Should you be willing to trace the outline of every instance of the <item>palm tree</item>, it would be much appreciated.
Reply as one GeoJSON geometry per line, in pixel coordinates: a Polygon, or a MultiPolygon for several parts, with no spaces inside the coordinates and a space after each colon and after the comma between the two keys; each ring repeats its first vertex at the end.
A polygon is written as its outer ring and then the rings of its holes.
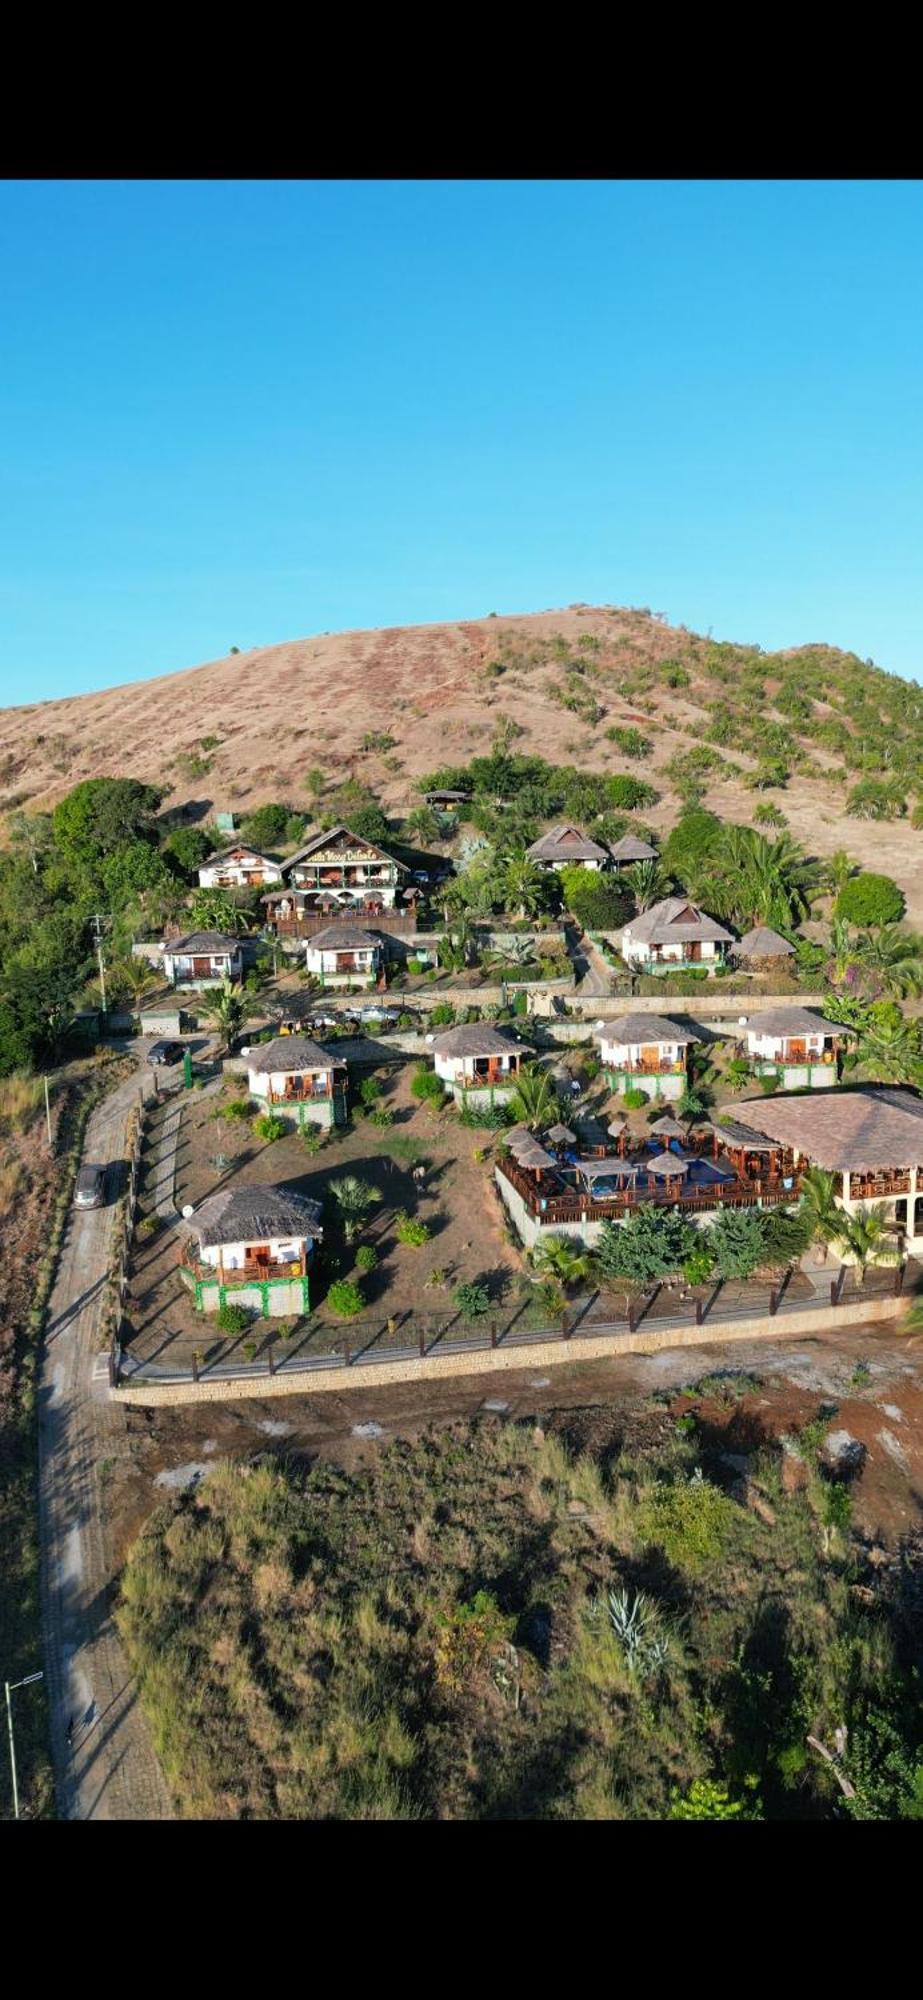
{"type": "Polygon", "coordinates": [[[858,1052],[859,1059],[876,1082],[918,1085],[923,1071],[918,1026],[903,1019],[896,1021],[877,1021],[870,1016],[861,1030],[858,1052]]]}
{"type": "Polygon", "coordinates": [[[213,989],[208,998],[197,1005],[197,1010],[221,1035],[223,1049],[228,1050],[245,1022],[252,1017],[254,1010],[249,996],[227,976],[213,989]]]}
{"type": "Polygon", "coordinates": [[[329,1182],[329,1189],[336,1200],[342,1217],[346,1242],[350,1244],[363,1225],[368,1209],[383,1199],[380,1189],[369,1183],[364,1182],[354,1175],[348,1175],[329,1182]]]}
{"type": "Polygon", "coordinates": [[[821,1168],[811,1166],[804,1171],[801,1184],[801,1207],[811,1225],[811,1242],[823,1245],[823,1258],[826,1263],[830,1245],[840,1239],[844,1220],[844,1212],[835,1197],[835,1177],[821,1168]]]}
{"type": "Polygon", "coordinates": [[[540,1068],[537,1064],[530,1064],[520,1071],[515,1088],[509,1100],[509,1108],[517,1121],[535,1129],[551,1123],[558,1109],[557,1096],[553,1080],[549,1072],[540,1068]]]}
{"type": "Polygon", "coordinates": [[[590,1267],[590,1259],[587,1254],[576,1251],[564,1237],[549,1233],[532,1251],[532,1262],[535,1270],[544,1276],[555,1279],[565,1287],[572,1285],[585,1278],[590,1267]]]}
{"type": "Polygon", "coordinates": [[[893,923],[861,935],[857,955],[858,962],[872,977],[880,990],[893,997],[919,994],[923,988],[923,952],[920,939],[913,933],[893,923]]]}
{"type": "Polygon", "coordinates": [[[669,894],[673,884],[673,879],[657,859],[648,859],[633,863],[621,872],[621,877],[633,896],[638,912],[642,912],[669,894]]]}
{"type": "Polygon", "coordinates": [[[114,958],[111,965],[106,967],[106,988],[109,998],[122,998],[126,993],[137,1005],[165,982],[156,973],[147,958],[114,958]]]}
{"type": "Polygon", "coordinates": [[[856,871],[856,865],[845,849],[839,847],[824,865],[823,871],[825,887],[833,897],[837,898],[856,871]]]}
{"type": "Polygon", "coordinates": [[[545,907],[548,891],[546,875],[529,857],[524,850],[517,850],[503,858],[501,880],[507,908],[517,908],[521,921],[535,916],[545,907]]]}
{"type": "Polygon", "coordinates": [[[746,924],[794,925],[810,914],[813,898],[822,886],[823,876],[818,863],[811,861],[786,830],[770,840],[751,827],[733,825],[728,827],[721,847],[719,875],[723,878],[723,889],[719,890],[727,914],[746,924]]]}
{"type": "Polygon", "coordinates": [[[886,1219],[887,1212],[884,1202],[867,1207],[861,1207],[851,1214],[843,1213],[838,1238],[853,1256],[858,1269],[860,1283],[864,1282],[867,1265],[871,1263],[895,1263],[900,1261],[900,1250],[889,1230],[886,1219]]]}
{"type": "Polygon", "coordinates": [[[424,803],[413,810],[407,819],[406,826],[408,833],[417,840],[425,844],[434,842],[440,837],[441,829],[440,819],[432,807],[424,803]]]}
{"type": "Polygon", "coordinates": [[[854,937],[847,921],[841,918],[834,918],[830,927],[830,947],[831,959],[829,969],[830,976],[835,984],[842,983],[848,976],[851,969],[859,963],[860,948],[858,939],[854,937]]]}

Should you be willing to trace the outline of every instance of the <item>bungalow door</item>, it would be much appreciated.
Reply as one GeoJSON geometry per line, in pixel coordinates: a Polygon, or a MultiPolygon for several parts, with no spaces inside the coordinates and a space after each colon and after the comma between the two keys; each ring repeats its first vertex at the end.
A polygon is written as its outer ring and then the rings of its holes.
{"type": "Polygon", "coordinates": [[[790,1038],[786,1046],[789,1061],[797,1063],[804,1063],[807,1057],[807,1044],[805,1038],[790,1038]]]}
{"type": "Polygon", "coordinates": [[[269,1245],[255,1246],[252,1252],[252,1259],[257,1271],[257,1275],[268,1274],[270,1259],[269,1245]]]}
{"type": "Polygon", "coordinates": [[[659,1068],[660,1060],[660,1051],[658,1045],[647,1045],[640,1048],[640,1065],[642,1070],[655,1071],[659,1068]]]}
{"type": "Polygon", "coordinates": [[[701,961],[702,957],[702,948],[701,941],[697,940],[690,940],[686,947],[685,955],[688,961],[692,963],[697,963],[701,961]]]}

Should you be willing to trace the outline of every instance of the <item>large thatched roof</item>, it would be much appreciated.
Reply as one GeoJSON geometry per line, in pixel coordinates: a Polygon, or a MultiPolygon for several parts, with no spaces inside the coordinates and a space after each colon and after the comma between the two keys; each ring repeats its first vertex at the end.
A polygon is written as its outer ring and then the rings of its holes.
{"type": "Polygon", "coordinates": [[[625,930],[632,940],[654,944],[675,941],[714,941],[733,942],[733,934],[684,896],[664,898],[631,920],[625,930]]]}
{"type": "Polygon", "coordinates": [[[268,1186],[247,1186],[241,1188],[220,1190],[205,1199],[189,1222],[202,1247],[290,1238],[315,1238],[320,1235],[321,1203],[316,1200],[285,1189],[268,1186]]]}
{"type": "Polygon", "coordinates": [[[869,1171],[880,1168],[923,1165],[923,1102],[908,1089],[886,1086],[865,1086],[850,1090],[832,1090],[760,1100],[746,1100],[740,1105],[748,1124],[829,1171],[869,1171]]]}
{"type": "Polygon", "coordinates": [[[654,848],[634,834],[627,834],[611,845],[609,850],[613,861],[619,865],[632,862],[658,858],[654,848]]]}
{"type": "Polygon", "coordinates": [[[782,1037],[796,1037],[821,1033],[828,1036],[836,1034],[855,1034],[856,1030],[803,1007],[795,1005],[756,1012],[746,1018],[745,1025],[746,1032],[750,1034],[765,1034],[782,1037]]]}
{"type": "Polygon", "coordinates": [[[306,1036],[290,1035],[276,1038],[268,1043],[251,1045],[248,1057],[249,1067],[256,1072],[268,1074],[294,1072],[332,1071],[346,1066],[343,1058],[334,1058],[317,1042],[306,1036]]]}
{"type": "Polygon", "coordinates": [[[637,1046],[661,1043],[669,1045],[685,1045],[702,1039],[699,1034],[669,1017],[638,1011],[605,1021],[597,1032],[600,1041],[619,1046],[637,1046]]]}
{"type": "Polygon", "coordinates": [[[532,1052],[531,1045],[512,1041],[509,1037],[487,1024],[470,1024],[450,1029],[435,1038],[433,1044],[434,1053],[449,1058],[474,1058],[505,1054],[532,1052]]]}
{"type": "Polygon", "coordinates": [[[202,930],[164,941],[164,956],[180,956],[199,955],[218,956],[237,953],[240,947],[240,940],[236,937],[218,932],[202,930]]]}
{"type": "Polygon", "coordinates": [[[608,851],[583,833],[579,828],[571,824],[563,824],[551,830],[534,842],[527,850],[529,859],[539,862],[571,862],[579,864],[588,861],[606,862],[609,858],[608,851]]]}

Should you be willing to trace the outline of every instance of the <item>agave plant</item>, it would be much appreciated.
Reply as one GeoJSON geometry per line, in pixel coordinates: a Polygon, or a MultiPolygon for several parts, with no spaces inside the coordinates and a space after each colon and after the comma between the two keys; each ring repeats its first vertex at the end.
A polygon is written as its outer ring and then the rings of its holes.
{"type": "Polygon", "coordinates": [[[663,1629],[659,1610],[653,1599],[642,1590],[631,1594],[623,1587],[608,1591],[606,1605],[610,1626],[623,1649],[629,1670],[647,1678],[660,1671],[665,1664],[669,1653],[668,1636],[663,1629]]]}

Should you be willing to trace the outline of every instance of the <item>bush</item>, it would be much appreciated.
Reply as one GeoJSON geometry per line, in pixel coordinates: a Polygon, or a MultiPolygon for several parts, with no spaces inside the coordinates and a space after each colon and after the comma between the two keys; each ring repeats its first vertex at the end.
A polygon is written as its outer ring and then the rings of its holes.
{"type": "Polygon", "coordinates": [[[884,781],[868,778],[859,782],[849,793],[846,803],[846,812],[851,815],[876,820],[890,820],[904,816],[907,809],[906,801],[902,787],[895,781],[884,781]]]}
{"type": "Polygon", "coordinates": [[[624,1223],[604,1222],[596,1255],[600,1270],[610,1277],[620,1277],[633,1282],[646,1283],[680,1270],[696,1245],[698,1233],[676,1210],[642,1207],[629,1213],[624,1223]]]}
{"type": "Polygon", "coordinates": [[[648,1093],[643,1089],[636,1087],[631,1087],[623,1093],[623,1102],[627,1110],[641,1109],[648,1101],[648,1093]]]}
{"type": "MultiPolygon", "coordinates": [[[[415,976],[424,974],[428,968],[427,961],[418,957],[415,956],[408,958],[406,968],[408,973],[415,976]]],[[[412,1022],[408,1016],[408,1025],[412,1025],[412,1022]]]]}
{"type": "Polygon", "coordinates": [[[256,1108],[246,1096],[241,1098],[235,1098],[217,1106],[212,1116],[231,1122],[249,1119],[253,1114],[256,1108]]]}
{"type": "Polygon", "coordinates": [[[412,1095],[420,1101],[442,1102],[445,1092],[442,1080],[431,1070],[422,1065],[415,1070],[411,1084],[412,1095]]]}
{"type": "Polygon", "coordinates": [[[695,1286],[707,1282],[714,1267],[714,1257],[707,1241],[701,1236],[699,1240],[692,1248],[682,1264],[683,1276],[688,1285],[695,1286]]]}
{"type": "Polygon", "coordinates": [[[777,1072],[770,1072],[759,1075],[758,1080],[761,1089],[764,1094],[769,1095],[777,1091],[781,1085],[781,1080],[777,1072]]]}
{"type": "Polygon", "coordinates": [[[337,1316],[345,1319],[352,1318],[361,1312],[363,1305],[362,1292],[357,1284],[349,1280],[337,1279],[330,1285],[327,1295],[327,1305],[337,1316]]]}
{"type": "Polygon", "coordinates": [[[709,1240],[718,1274],[722,1279],[748,1278],[764,1259],[765,1241],[762,1212],[756,1209],[725,1209],[719,1211],[711,1228],[709,1240]]]}
{"type": "Polygon", "coordinates": [[[216,1317],[216,1325],[221,1332],[235,1337],[244,1332],[251,1322],[251,1313],[242,1307],[227,1303],[219,1307],[216,1317]]]}
{"type": "Polygon", "coordinates": [[[368,1108],[373,1107],[382,1094],[382,1084],[379,1078],[372,1076],[364,1079],[359,1087],[359,1098],[362,1105],[368,1108]]]}
{"type": "Polygon", "coordinates": [[[287,1130],[286,1121],[274,1114],[267,1112],[256,1119],[254,1129],[259,1138],[267,1143],[272,1143],[282,1138],[287,1130]]]}
{"type": "Polygon", "coordinates": [[[430,1025],[437,1027],[449,1027],[455,1022],[455,1007],[450,1003],[441,1001],[432,1008],[430,1014],[430,1025]]]}
{"type": "Polygon", "coordinates": [[[356,1269],[363,1274],[368,1274],[376,1268],[378,1263],[378,1253],[372,1245],[362,1245],[356,1253],[356,1269]]]}
{"type": "Polygon", "coordinates": [[[586,929],[603,931],[621,928],[628,919],[633,907],[631,898],[617,889],[605,876],[583,867],[573,866],[560,870],[560,880],[565,906],[586,929]]]}
{"type": "Polygon", "coordinates": [[[431,1230],[428,1224],[419,1218],[412,1217],[404,1211],[399,1211],[395,1218],[395,1230],[399,1242],[410,1247],[418,1247],[430,1240],[431,1230]]]}
{"type": "Polygon", "coordinates": [[[681,814],[664,845],[661,861],[665,872],[683,884],[701,863],[714,857],[723,837],[724,830],[721,820],[714,814],[704,809],[697,808],[681,814]]]}
{"type": "Polygon", "coordinates": [[[888,876],[864,870],[846,882],[836,901],[835,916],[861,928],[870,928],[901,921],[906,909],[905,899],[898,885],[888,876]]]}
{"type": "Polygon", "coordinates": [[[698,1472],[688,1480],[669,1484],[658,1480],[642,1504],[639,1526],[646,1540],[661,1548],[669,1562],[694,1573],[720,1556],[735,1519],[734,1503],[698,1472]]]}
{"type": "Polygon", "coordinates": [[[645,736],[636,728],[615,725],[607,729],[605,733],[607,739],[615,743],[625,756],[634,759],[646,758],[652,753],[653,744],[650,738],[645,736]]]}
{"type": "Polygon", "coordinates": [[[455,1305],[464,1318],[473,1319],[483,1316],[488,1312],[490,1304],[489,1294],[485,1285],[475,1282],[466,1282],[458,1285],[453,1294],[455,1305]]]}
{"type": "Polygon", "coordinates": [[[628,811],[647,808],[657,803],[658,793],[652,786],[643,781],[629,776],[615,775],[606,781],[606,792],[609,805],[613,808],[628,811]]]}

